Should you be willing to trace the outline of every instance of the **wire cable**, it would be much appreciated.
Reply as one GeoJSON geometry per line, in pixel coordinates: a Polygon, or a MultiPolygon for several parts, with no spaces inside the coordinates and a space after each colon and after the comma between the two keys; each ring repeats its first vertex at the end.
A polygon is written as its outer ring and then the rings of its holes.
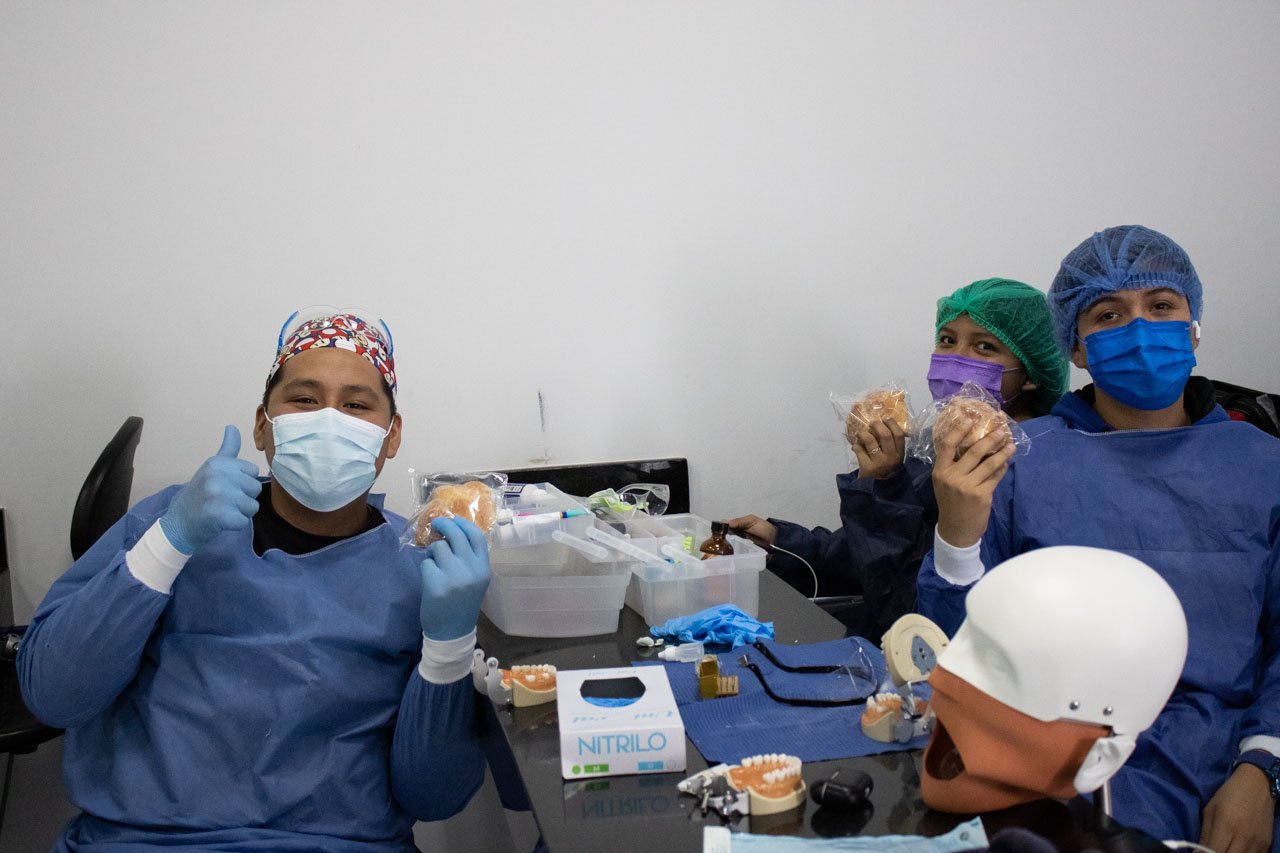
{"type": "Polygon", "coordinates": [[[799,555],[793,552],[772,544],[767,546],[771,550],[782,552],[798,560],[806,566],[813,577],[814,585],[814,590],[813,595],[809,597],[810,602],[814,600],[818,597],[819,589],[819,581],[817,573],[809,562],[799,555]]]}

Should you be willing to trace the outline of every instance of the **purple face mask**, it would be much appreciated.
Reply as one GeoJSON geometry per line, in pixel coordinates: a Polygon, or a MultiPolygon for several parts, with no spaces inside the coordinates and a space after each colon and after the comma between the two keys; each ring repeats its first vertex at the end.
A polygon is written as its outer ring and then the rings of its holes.
{"type": "Polygon", "coordinates": [[[965,382],[971,382],[988,391],[995,399],[1005,403],[1002,393],[1003,373],[1021,369],[1015,368],[1005,369],[998,363],[959,356],[934,353],[932,356],[927,378],[930,391],[935,401],[951,396],[958,392],[965,382]]]}

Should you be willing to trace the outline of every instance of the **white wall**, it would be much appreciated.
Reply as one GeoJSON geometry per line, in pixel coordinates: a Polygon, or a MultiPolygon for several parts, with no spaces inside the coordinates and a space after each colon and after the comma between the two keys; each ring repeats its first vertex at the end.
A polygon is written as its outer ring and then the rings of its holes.
{"type": "Polygon", "coordinates": [[[1202,372],[1274,388],[1280,167],[1276,97],[1280,8],[1270,3],[816,3],[670,1],[638,3],[330,3],[8,2],[0,6],[0,277],[7,311],[0,500],[7,512],[20,620],[69,563],[66,529],[79,483],[102,445],[127,414],[146,417],[134,495],[183,479],[216,447],[225,421],[247,429],[283,317],[312,302],[368,305],[386,315],[395,333],[407,440],[380,483],[404,508],[404,467],[469,468],[681,454],[690,457],[696,510],[712,517],[754,511],[815,523],[835,519],[831,477],[846,459],[825,394],[904,376],[921,399],[934,298],[969,280],[1002,273],[1047,287],[1061,255],[1099,226],[1138,221],[1167,231],[1189,249],[1208,287],[1202,372]]]}

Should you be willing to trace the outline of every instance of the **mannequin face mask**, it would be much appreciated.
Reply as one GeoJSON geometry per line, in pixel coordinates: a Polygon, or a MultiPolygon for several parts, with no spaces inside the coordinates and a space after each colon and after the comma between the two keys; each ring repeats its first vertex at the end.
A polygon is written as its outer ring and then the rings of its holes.
{"type": "Polygon", "coordinates": [[[1196,362],[1191,340],[1189,323],[1181,321],[1149,321],[1143,318],[1137,318],[1124,326],[1093,333],[1083,340],[1088,360],[1088,369],[1095,383],[1111,397],[1132,408],[1149,411],[1164,409],[1176,403],[1196,362]]]}
{"type": "Polygon", "coordinates": [[[377,475],[377,461],[389,430],[330,408],[287,414],[270,419],[275,449],[271,464],[273,478],[300,504],[318,512],[330,512],[351,503],[370,489],[377,475]]]}
{"type": "Polygon", "coordinates": [[[1002,392],[1003,375],[1008,372],[1020,371],[1021,367],[1003,368],[999,363],[960,356],[934,353],[931,358],[927,379],[931,394],[935,401],[954,395],[965,382],[973,382],[989,392],[993,398],[1007,404],[1002,392]]]}
{"type": "Polygon", "coordinates": [[[1106,727],[1065,720],[1048,722],[1037,720],[1001,703],[939,666],[929,678],[934,691],[930,706],[937,715],[934,734],[925,752],[921,784],[923,801],[937,810],[958,813],[990,811],[1045,797],[1067,799],[1077,794],[1074,778],[1094,742],[1108,734],[1106,727]]]}

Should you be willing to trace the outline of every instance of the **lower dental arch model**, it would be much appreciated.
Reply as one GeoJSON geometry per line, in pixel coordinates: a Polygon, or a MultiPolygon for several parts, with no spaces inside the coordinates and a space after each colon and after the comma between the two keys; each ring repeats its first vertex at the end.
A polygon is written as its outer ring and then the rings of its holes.
{"type": "Polygon", "coordinates": [[[700,798],[700,806],[703,812],[712,809],[725,816],[754,814],[760,816],[783,812],[799,807],[805,801],[806,785],[801,775],[802,763],[798,757],[784,754],[761,754],[744,758],[738,765],[720,764],[702,771],[678,783],[678,791],[700,798]]]}

